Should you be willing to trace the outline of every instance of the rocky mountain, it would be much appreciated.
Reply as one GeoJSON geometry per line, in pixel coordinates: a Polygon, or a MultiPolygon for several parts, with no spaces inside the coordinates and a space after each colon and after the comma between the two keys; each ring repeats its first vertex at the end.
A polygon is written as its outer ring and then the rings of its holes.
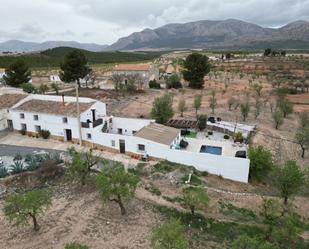
{"type": "Polygon", "coordinates": [[[140,32],[136,32],[124,38],[120,38],[117,42],[106,48],[106,50],[132,50],[155,49],[170,49],[193,48],[255,48],[269,46],[275,46],[281,48],[309,48],[309,22],[305,21],[297,21],[277,29],[271,28],[264,28],[255,24],[233,19],[219,21],[206,21],[208,20],[179,24],[170,24],[154,29],[146,29],[140,32]]]}
{"type": "Polygon", "coordinates": [[[103,50],[108,46],[106,45],[101,45],[93,43],[80,43],[72,41],[48,41],[41,43],[30,42],[26,42],[18,40],[11,40],[4,42],[0,43],[0,52],[8,51],[11,52],[32,52],[41,51],[58,47],[70,47],[82,49],[95,52],[99,52],[103,50]]]}

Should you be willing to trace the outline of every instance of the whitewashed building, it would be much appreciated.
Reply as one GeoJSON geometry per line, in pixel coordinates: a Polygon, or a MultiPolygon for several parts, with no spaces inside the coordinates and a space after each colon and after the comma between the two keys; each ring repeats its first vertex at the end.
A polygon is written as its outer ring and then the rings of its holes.
{"type": "Polygon", "coordinates": [[[173,162],[192,166],[201,171],[207,171],[210,173],[220,175],[225,178],[237,181],[244,182],[248,182],[249,166],[249,160],[235,157],[233,153],[227,153],[223,142],[221,146],[222,154],[220,155],[201,153],[201,147],[205,145],[205,141],[190,139],[188,149],[180,148],[180,144],[183,139],[180,130],[155,123],[154,120],[127,118],[108,116],[106,112],[106,104],[89,98],[79,98],[80,117],[80,121],[77,115],[76,97],[68,97],[41,95],[30,95],[21,100],[8,111],[7,120],[11,125],[14,130],[23,130],[31,134],[37,133],[41,130],[49,130],[52,138],[65,141],[79,142],[80,138],[84,144],[94,148],[136,155],[147,155],[154,158],[168,160],[173,162]]]}

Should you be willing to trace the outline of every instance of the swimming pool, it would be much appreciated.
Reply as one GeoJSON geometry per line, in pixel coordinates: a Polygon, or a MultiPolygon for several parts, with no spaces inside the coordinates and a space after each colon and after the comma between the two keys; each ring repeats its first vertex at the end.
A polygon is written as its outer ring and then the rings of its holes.
{"type": "Polygon", "coordinates": [[[222,147],[211,146],[203,145],[202,144],[200,151],[200,153],[207,153],[217,155],[222,155],[222,147]]]}

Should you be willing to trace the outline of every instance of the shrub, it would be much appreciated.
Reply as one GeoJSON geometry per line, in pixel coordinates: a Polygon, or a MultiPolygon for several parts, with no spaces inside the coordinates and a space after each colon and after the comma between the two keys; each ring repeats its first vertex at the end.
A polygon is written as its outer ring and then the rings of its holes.
{"type": "Polygon", "coordinates": [[[179,76],[176,74],[174,74],[168,78],[166,85],[168,89],[172,88],[179,89],[177,88],[182,88],[182,84],[181,84],[179,76]]]}
{"type": "Polygon", "coordinates": [[[48,139],[50,136],[50,131],[46,130],[40,130],[39,135],[40,133],[40,136],[44,139],[48,139]]]}
{"type": "Polygon", "coordinates": [[[85,245],[83,245],[75,241],[73,242],[68,243],[65,245],[65,249],[89,249],[89,247],[85,245]]]}
{"type": "Polygon", "coordinates": [[[259,181],[263,179],[264,176],[268,176],[266,175],[272,170],[273,166],[273,160],[271,152],[268,150],[263,148],[263,146],[259,146],[257,147],[250,147],[248,151],[248,155],[250,160],[250,170],[249,175],[251,179],[255,179],[259,181]]]}
{"type": "Polygon", "coordinates": [[[27,131],[26,133],[26,130],[21,130],[19,131],[21,135],[26,135],[27,131]]]}
{"type": "Polygon", "coordinates": [[[205,114],[200,114],[202,115],[198,115],[198,126],[199,130],[204,130],[207,126],[207,115],[205,114]]]}
{"type": "Polygon", "coordinates": [[[149,88],[158,89],[162,88],[161,87],[159,83],[156,83],[158,82],[154,79],[155,80],[150,80],[149,83],[149,88]]]}
{"type": "Polygon", "coordinates": [[[25,83],[21,85],[24,92],[29,93],[37,93],[38,91],[38,89],[30,83],[25,83]]]}
{"type": "Polygon", "coordinates": [[[244,139],[243,140],[243,136],[241,132],[238,132],[234,134],[234,142],[238,142],[242,143],[244,139]]]}
{"type": "Polygon", "coordinates": [[[160,196],[162,194],[159,188],[157,188],[153,183],[149,183],[151,184],[145,188],[147,190],[151,193],[155,195],[160,196]]]}

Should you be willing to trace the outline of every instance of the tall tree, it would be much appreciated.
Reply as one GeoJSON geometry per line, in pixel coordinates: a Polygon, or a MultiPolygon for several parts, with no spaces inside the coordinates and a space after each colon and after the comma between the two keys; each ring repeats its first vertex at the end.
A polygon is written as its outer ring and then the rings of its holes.
{"type": "Polygon", "coordinates": [[[180,221],[175,219],[172,219],[167,222],[160,225],[154,228],[152,233],[151,240],[151,244],[152,248],[157,249],[188,249],[189,245],[187,240],[185,236],[185,230],[183,226],[180,221]]]}
{"type": "Polygon", "coordinates": [[[174,114],[173,107],[172,108],[173,101],[172,97],[168,94],[163,95],[165,96],[155,98],[152,109],[151,113],[151,117],[155,119],[157,123],[164,124],[171,118],[172,118],[174,114]]]}
{"type": "Polygon", "coordinates": [[[187,109],[187,108],[185,100],[183,96],[182,96],[179,101],[178,106],[178,111],[180,112],[181,116],[182,117],[183,117],[183,113],[188,110],[187,109]]]}
{"type": "Polygon", "coordinates": [[[198,110],[200,109],[202,102],[202,96],[200,95],[196,95],[194,98],[193,106],[195,110],[196,117],[198,120],[198,110]]]}
{"type": "Polygon", "coordinates": [[[88,61],[86,57],[82,51],[77,49],[75,49],[65,55],[63,63],[62,62],[60,66],[61,70],[59,74],[62,81],[70,83],[76,81],[79,87],[80,87],[80,80],[82,79],[92,71],[88,66],[88,61]]]}
{"type": "Polygon", "coordinates": [[[270,151],[266,149],[262,146],[259,146],[255,147],[249,147],[248,154],[248,156],[250,160],[250,170],[249,174],[251,180],[252,179],[260,181],[272,170],[274,164],[272,155],[270,151]]]}
{"type": "Polygon", "coordinates": [[[202,209],[208,207],[209,202],[209,198],[206,189],[205,189],[201,187],[188,187],[183,190],[183,198],[185,206],[190,209],[192,215],[194,215],[196,209],[202,209]]]}
{"type": "Polygon", "coordinates": [[[35,190],[22,194],[13,194],[9,196],[6,200],[4,207],[4,213],[9,219],[11,221],[15,220],[17,225],[28,224],[30,218],[32,219],[34,231],[39,231],[40,227],[37,221],[37,216],[43,213],[45,208],[50,207],[52,203],[50,198],[52,197],[50,192],[45,190],[35,190]]]}
{"type": "Polygon", "coordinates": [[[301,157],[304,158],[305,156],[305,151],[308,147],[309,149],[309,123],[307,126],[299,128],[296,134],[296,139],[297,143],[301,146],[302,152],[301,157]]]}
{"type": "Polygon", "coordinates": [[[210,107],[212,110],[212,114],[216,113],[215,112],[215,109],[217,105],[216,93],[213,89],[210,93],[210,107]]]}
{"type": "Polygon", "coordinates": [[[186,59],[184,63],[184,68],[183,75],[185,80],[189,82],[189,87],[197,89],[203,88],[204,84],[204,78],[210,71],[211,67],[207,56],[197,53],[191,53],[186,59]]]}
{"type": "Polygon", "coordinates": [[[299,165],[297,165],[296,161],[288,161],[281,167],[277,166],[274,171],[273,174],[273,181],[272,181],[274,185],[277,189],[280,195],[284,200],[285,207],[288,203],[288,198],[293,195],[298,193],[302,188],[305,184],[305,176],[304,172],[300,169],[299,165]]]}
{"type": "Polygon", "coordinates": [[[283,115],[281,110],[276,110],[273,114],[272,116],[275,123],[275,128],[278,129],[283,123],[283,115]]]}
{"type": "Polygon", "coordinates": [[[122,163],[115,163],[115,165],[112,165],[110,168],[103,171],[97,176],[96,185],[98,191],[101,197],[104,202],[109,201],[114,201],[119,205],[122,215],[126,215],[126,210],[124,206],[123,199],[130,199],[134,197],[136,188],[139,181],[140,181],[139,177],[133,174],[126,172],[122,163]]]}
{"type": "Polygon", "coordinates": [[[21,60],[18,60],[12,64],[5,70],[5,74],[3,77],[5,84],[14,87],[19,87],[24,83],[28,83],[31,79],[31,72],[25,62],[21,60]]]}

